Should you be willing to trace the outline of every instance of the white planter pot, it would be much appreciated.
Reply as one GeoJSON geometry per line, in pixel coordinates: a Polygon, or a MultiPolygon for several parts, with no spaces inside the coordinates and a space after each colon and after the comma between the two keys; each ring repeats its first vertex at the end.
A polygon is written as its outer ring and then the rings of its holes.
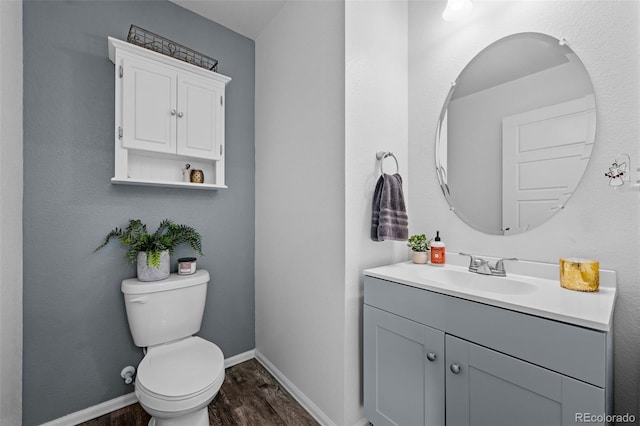
{"type": "Polygon", "coordinates": [[[420,264],[424,264],[428,263],[429,256],[429,252],[418,252],[412,251],[412,259],[413,263],[420,264]]]}
{"type": "Polygon", "coordinates": [[[170,276],[170,256],[168,251],[162,251],[160,259],[160,266],[157,268],[147,264],[147,252],[139,252],[137,259],[137,279],[140,281],[157,281],[165,279],[170,276]]]}

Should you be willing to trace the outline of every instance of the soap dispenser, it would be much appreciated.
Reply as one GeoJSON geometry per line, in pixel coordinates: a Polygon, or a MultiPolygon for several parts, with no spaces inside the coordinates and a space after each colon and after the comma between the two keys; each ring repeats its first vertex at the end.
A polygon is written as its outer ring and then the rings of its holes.
{"type": "Polygon", "coordinates": [[[439,231],[437,231],[437,234],[434,240],[431,244],[430,248],[431,254],[431,263],[435,265],[445,265],[445,244],[441,240],[439,235],[439,231]]]}

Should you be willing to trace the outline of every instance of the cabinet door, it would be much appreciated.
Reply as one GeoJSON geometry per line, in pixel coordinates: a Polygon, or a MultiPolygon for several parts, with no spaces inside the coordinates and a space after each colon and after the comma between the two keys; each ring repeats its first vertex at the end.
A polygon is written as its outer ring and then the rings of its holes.
{"type": "Polygon", "coordinates": [[[534,365],[451,336],[446,335],[446,414],[447,426],[469,425],[478,426],[551,426],[555,425],[564,426],[582,423],[577,421],[583,413],[605,414],[605,399],[604,390],[534,365]]]}
{"type": "Polygon", "coordinates": [[[125,57],[122,60],[123,71],[122,82],[122,144],[124,148],[176,154],[176,124],[177,72],[168,67],[141,59],[125,57]]]}
{"type": "Polygon", "coordinates": [[[364,304],[364,408],[365,416],[374,426],[391,425],[405,425],[410,426],[425,425],[444,426],[444,333],[415,322],[364,304]]]}
{"type": "Polygon", "coordinates": [[[222,143],[224,136],[224,123],[223,104],[224,86],[199,77],[181,73],[178,78],[178,140],[177,153],[181,155],[212,159],[219,159],[222,155],[222,143]]]}

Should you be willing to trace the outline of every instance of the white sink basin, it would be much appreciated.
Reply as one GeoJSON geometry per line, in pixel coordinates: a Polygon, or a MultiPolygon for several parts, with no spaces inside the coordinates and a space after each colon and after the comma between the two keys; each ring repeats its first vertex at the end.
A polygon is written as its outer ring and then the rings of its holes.
{"type": "Polygon", "coordinates": [[[509,278],[478,274],[456,269],[438,269],[432,268],[422,272],[421,277],[425,279],[439,283],[446,286],[465,287],[479,291],[483,291],[500,294],[513,294],[511,295],[533,293],[537,288],[533,285],[524,281],[514,280],[509,278]]]}
{"type": "MultiPolygon", "coordinates": [[[[413,264],[407,261],[365,270],[364,274],[368,276],[486,304],[590,328],[609,331],[612,323],[613,308],[616,296],[616,275],[614,271],[600,269],[600,288],[598,292],[581,292],[568,290],[560,286],[559,277],[559,265],[522,260],[508,264],[507,277],[499,277],[468,272],[469,258],[455,253],[447,253],[447,264],[443,266],[413,264]]],[[[491,263],[498,259],[490,258],[491,263]]]]}

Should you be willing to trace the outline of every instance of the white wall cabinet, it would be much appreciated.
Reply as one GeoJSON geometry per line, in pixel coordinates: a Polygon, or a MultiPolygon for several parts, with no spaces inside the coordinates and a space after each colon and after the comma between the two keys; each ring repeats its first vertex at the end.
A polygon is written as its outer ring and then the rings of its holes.
{"type": "Polygon", "coordinates": [[[226,188],[224,171],[225,107],[225,88],[230,78],[134,45],[108,37],[109,56],[115,65],[116,97],[115,116],[115,174],[112,183],[164,186],[173,186],[204,189],[226,188]],[[182,170],[187,163],[194,169],[204,170],[205,184],[184,182],[182,170]]]}
{"type": "Polygon", "coordinates": [[[609,333],[580,327],[470,301],[367,276],[365,280],[363,354],[364,413],[372,425],[496,426],[531,425],[565,426],[581,424],[586,413],[600,415],[611,414],[611,337],[609,333]]]}
{"type": "Polygon", "coordinates": [[[176,154],[176,134],[177,82],[178,74],[176,70],[150,61],[135,58],[131,56],[120,54],[119,58],[122,69],[122,78],[118,69],[116,78],[121,79],[120,103],[121,107],[121,119],[118,128],[118,138],[124,148],[176,154]]]}

